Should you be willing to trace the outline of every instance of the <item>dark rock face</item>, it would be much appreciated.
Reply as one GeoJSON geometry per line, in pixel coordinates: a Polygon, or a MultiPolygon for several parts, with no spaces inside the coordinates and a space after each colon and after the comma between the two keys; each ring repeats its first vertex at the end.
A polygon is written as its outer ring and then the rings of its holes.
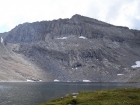
{"type": "Polygon", "coordinates": [[[46,35],[53,39],[56,37],[60,37],[72,35],[81,36],[85,36],[88,38],[103,38],[106,33],[102,31],[104,31],[105,30],[101,30],[100,27],[104,28],[105,27],[110,27],[112,26],[106,23],[100,22],[100,21],[85,17],[79,15],[75,15],[70,19],[62,19],[51,21],[46,21],[30,23],[26,23],[19,25],[9,32],[7,38],[6,37],[5,41],[12,43],[33,42],[40,41],[44,41],[46,36],[46,35]]]}
{"type": "MultiPolygon", "coordinates": [[[[78,15],[74,15],[71,19],[62,19],[50,21],[46,21],[30,23],[26,23],[19,25],[7,33],[3,33],[1,36],[3,37],[6,44],[11,44],[12,53],[13,52],[16,54],[22,55],[30,62],[35,65],[39,68],[44,71],[44,75],[48,75],[50,76],[49,80],[52,81],[55,79],[62,81],[76,81],[89,80],[95,82],[136,82],[140,81],[138,77],[139,73],[139,67],[133,68],[130,66],[135,65],[135,61],[140,61],[140,31],[136,30],[131,30],[126,27],[115,26],[90,18],[78,15]]],[[[47,81],[47,80],[40,77],[42,80],[47,81]]]]}

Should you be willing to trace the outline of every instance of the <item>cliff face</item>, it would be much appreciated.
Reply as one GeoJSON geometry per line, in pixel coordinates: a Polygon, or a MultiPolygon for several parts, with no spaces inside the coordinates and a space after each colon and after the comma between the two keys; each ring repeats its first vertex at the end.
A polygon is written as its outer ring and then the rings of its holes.
{"type": "MultiPolygon", "coordinates": [[[[71,19],[62,19],[50,21],[46,21],[30,23],[26,23],[19,25],[10,31],[6,33],[0,34],[4,41],[1,45],[0,49],[4,50],[7,49],[10,53],[4,55],[9,55],[13,54],[19,57],[18,61],[21,59],[31,64],[20,69],[20,73],[14,74],[14,80],[19,80],[19,78],[17,75],[23,77],[20,80],[28,80],[26,79],[49,81],[53,81],[55,79],[62,81],[78,81],[89,80],[95,82],[139,82],[140,80],[139,74],[140,74],[139,67],[134,67],[131,65],[135,65],[135,62],[140,60],[140,31],[136,30],[131,30],[126,27],[115,26],[97,20],[82,16],[78,15],[74,15],[71,19]],[[31,69],[27,69],[28,66],[31,69]]],[[[13,67],[9,67],[9,72],[13,71],[13,67]]],[[[13,59],[11,62],[16,59],[12,55],[13,59]]],[[[22,61],[20,65],[25,65],[22,61]]],[[[5,51],[0,53],[3,55],[5,51]]],[[[0,71],[4,70],[1,67],[0,71]]],[[[4,80],[6,77],[4,79],[0,77],[1,80],[4,80]]],[[[17,67],[16,63],[14,67],[17,67]]],[[[5,75],[9,75],[6,72],[5,75]]]]}

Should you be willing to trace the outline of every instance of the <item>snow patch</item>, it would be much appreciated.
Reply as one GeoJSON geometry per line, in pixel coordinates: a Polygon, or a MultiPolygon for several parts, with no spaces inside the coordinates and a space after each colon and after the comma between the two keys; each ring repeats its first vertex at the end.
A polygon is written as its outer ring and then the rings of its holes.
{"type": "Polygon", "coordinates": [[[58,39],[67,39],[67,37],[61,37],[59,38],[55,38],[58,39]]]}
{"type": "Polygon", "coordinates": [[[32,80],[28,79],[25,81],[30,82],[35,82],[32,80]]]}
{"type": "Polygon", "coordinates": [[[59,82],[60,80],[55,79],[54,82],[59,82]]]}
{"type": "Polygon", "coordinates": [[[42,80],[39,80],[39,82],[42,82],[42,80]]]}
{"type": "Polygon", "coordinates": [[[140,67],[140,61],[136,61],[136,63],[135,61],[136,65],[133,65],[130,67],[135,68],[140,67]]]}
{"type": "Polygon", "coordinates": [[[89,80],[83,80],[83,82],[92,82],[89,80]]]}
{"type": "Polygon", "coordinates": [[[117,76],[121,76],[125,74],[117,74],[117,76]]]}
{"type": "Polygon", "coordinates": [[[88,39],[86,37],[82,36],[78,37],[82,39],[88,39]]]}
{"type": "Polygon", "coordinates": [[[77,70],[79,68],[75,67],[77,68],[72,68],[72,70],[76,69],[77,70]]]}
{"type": "Polygon", "coordinates": [[[3,43],[3,38],[1,36],[1,43],[3,43]]]}

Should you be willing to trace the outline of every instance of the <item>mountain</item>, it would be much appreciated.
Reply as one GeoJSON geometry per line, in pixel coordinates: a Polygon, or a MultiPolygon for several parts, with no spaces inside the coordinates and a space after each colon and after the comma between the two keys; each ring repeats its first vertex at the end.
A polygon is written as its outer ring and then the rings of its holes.
{"type": "Polygon", "coordinates": [[[76,14],[69,19],[61,19],[50,21],[43,21],[39,22],[29,23],[20,24],[10,31],[5,33],[0,34],[1,39],[0,48],[0,81],[48,81],[50,82],[55,80],[57,81],[59,80],[64,82],[69,81],[77,81],[108,82],[140,82],[140,69],[139,65],[140,57],[140,30],[133,30],[126,27],[116,26],[94,19],[76,14]],[[138,65],[136,65],[136,60],[138,65]]]}

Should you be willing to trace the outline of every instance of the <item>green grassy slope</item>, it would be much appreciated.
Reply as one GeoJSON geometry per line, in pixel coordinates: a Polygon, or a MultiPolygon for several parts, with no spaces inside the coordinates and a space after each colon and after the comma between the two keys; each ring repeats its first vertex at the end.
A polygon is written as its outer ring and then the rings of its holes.
{"type": "Polygon", "coordinates": [[[140,105],[140,88],[132,89],[133,88],[129,89],[122,89],[108,90],[104,90],[89,92],[80,92],[77,96],[76,94],[76,98],[73,97],[73,95],[70,95],[60,99],[52,100],[52,101],[41,104],[39,105],[140,105]]]}

